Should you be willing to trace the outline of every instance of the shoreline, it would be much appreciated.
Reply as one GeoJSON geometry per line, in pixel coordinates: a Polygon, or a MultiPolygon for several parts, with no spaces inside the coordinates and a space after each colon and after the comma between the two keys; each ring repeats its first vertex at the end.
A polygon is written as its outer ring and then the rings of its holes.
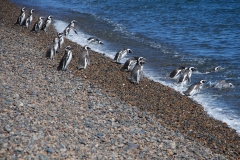
{"type": "MultiPolygon", "coordinates": [[[[85,81],[89,81],[94,87],[101,89],[101,92],[115,98],[128,105],[133,107],[136,106],[141,111],[154,114],[157,118],[156,121],[160,122],[162,126],[181,132],[186,139],[189,139],[200,143],[206,147],[210,148],[215,154],[221,154],[231,159],[235,159],[239,158],[240,152],[240,139],[235,130],[228,127],[227,124],[209,117],[207,113],[204,111],[203,107],[191,99],[182,95],[176,91],[161,84],[145,78],[141,81],[139,85],[131,84],[127,79],[128,73],[120,72],[121,65],[113,63],[111,59],[99,53],[90,51],[91,64],[85,71],[76,69],[78,57],[77,52],[82,51],[81,46],[75,43],[65,39],[64,46],[68,44],[72,45],[74,58],[70,64],[69,69],[71,72],[70,77],[79,77],[85,81]]],[[[39,41],[38,52],[43,56],[45,55],[46,49],[56,35],[56,33],[51,25],[50,32],[47,36],[42,32],[36,36],[36,34],[18,26],[13,25],[10,29],[20,29],[20,34],[29,34],[29,37],[37,39],[39,41]]],[[[3,18],[10,7],[9,5],[9,1],[4,0],[3,6],[6,5],[2,10],[0,20],[3,25],[11,25],[15,22],[18,12],[20,12],[20,7],[13,7],[17,13],[14,16],[11,12],[7,15],[13,15],[8,19],[3,19],[3,18]]],[[[64,49],[61,49],[53,63],[50,59],[46,59],[48,66],[44,66],[50,69],[56,69],[64,49]]],[[[36,20],[36,16],[34,16],[33,24],[36,20]]]]}

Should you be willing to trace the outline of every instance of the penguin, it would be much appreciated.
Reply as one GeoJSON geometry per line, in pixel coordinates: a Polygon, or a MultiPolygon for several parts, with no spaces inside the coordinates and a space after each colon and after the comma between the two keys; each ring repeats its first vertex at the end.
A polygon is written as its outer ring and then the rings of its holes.
{"type": "Polygon", "coordinates": [[[193,95],[198,92],[199,92],[203,85],[206,81],[207,80],[201,80],[198,82],[193,84],[185,91],[182,92],[187,96],[193,95]]]}
{"type": "Polygon", "coordinates": [[[60,62],[58,68],[57,66],[57,70],[59,70],[66,71],[68,66],[70,63],[72,59],[72,55],[71,46],[67,46],[65,49],[65,53],[60,62]]]}
{"type": "Polygon", "coordinates": [[[64,38],[63,33],[58,33],[58,47],[57,51],[62,48],[62,46],[64,42],[64,38]]]}
{"type": "Polygon", "coordinates": [[[32,31],[36,31],[34,32],[38,33],[40,29],[41,29],[43,24],[43,20],[44,18],[43,17],[39,17],[38,21],[36,22],[35,23],[32,29],[32,31]]]}
{"type": "Polygon", "coordinates": [[[215,72],[216,72],[220,70],[220,66],[216,66],[218,67],[215,67],[211,69],[210,68],[207,72],[206,70],[206,73],[215,72]]]}
{"type": "Polygon", "coordinates": [[[114,62],[119,63],[120,63],[120,60],[125,56],[126,56],[127,53],[132,53],[131,49],[127,49],[125,48],[117,52],[114,58],[114,62]]]}
{"type": "Polygon", "coordinates": [[[235,86],[231,83],[225,81],[227,80],[221,80],[219,81],[212,86],[213,88],[224,89],[228,88],[232,88],[235,86]]]}
{"type": "Polygon", "coordinates": [[[59,39],[57,37],[56,39],[55,37],[54,42],[52,42],[52,43],[49,47],[46,54],[48,58],[49,56],[51,60],[53,60],[55,55],[56,55],[56,51],[57,53],[59,39]]]}
{"type": "Polygon", "coordinates": [[[91,49],[90,47],[86,46],[82,47],[84,48],[84,51],[80,53],[80,57],[79,57],[77,69],[84,69],[85,70],[88,64],[89,66],[90,64],[90,60],[88,50],[91,49]]]}
{"type": "Polygon", "coordinates": [[[143,64],[146,62],[141,58],[143,57],[139,57],[137,61],[137,63],[131,72],[130,77],[128,77],[128,80],[130,80],[130,82],[134,83],[138,83],[138,85],[143,76],[143,64]]]}
{"type": "Polygon", "coordinates": [[[30,25],[33,19],[33,14],[32,16],[34,9],[31,9],[30,13],[28,17],[25,22],[25,26],[27,29],[30,25]]]}
{"type": "Polygon", "coordinates": [[[47,29],[50,25],[53,17],[51,15],[49,16],[48,16],[46,20],[44,22],[42,26],[42,30],[46,31],[44,32],[47,33],[47,29]]]}
{"type": "Polygon", "coordinates": [[[103,45],[104,43],[100,40],[99,39],[94,37],[91,37],[87,39],[89,44],[92,43],[98,43],[103,45]]]}
{"type": "Polygon", "coordinates": [[[25,8],[24,6],[21,10],[21,13],[18,18],[16,24],[19,24],[21,26],[23,23],[25,19],[25,8]]]}
{"type": "Polygon", "coordinates": [[[189,67],[189,68],[185,70],[181,76],[178,81],[178,83],[184,83],[187,79],[188,83],[188,85],[191,81],[192,70],[193,71],[196,69],[193,67],[189,67]]]}
{"type": "Polygon", "coordinates": [[[129,72],[132,71],[137,62],[138,58],[144,59],[142,58],[144,57],[132,57],[128,59],[124,64],[120,70],[123,71],[129,72]]]}
{"type": "Polygon", "coordinates": [[[65,36],[69,35],[70,31],[71,30],[72,30],[77,34],[78,34],[76,28],[74,27],[76,22],[78,22],[76,20],[72,20],[69,24],[64,30],[63,33],[65,36]]]}
{"type": "Polygon", "coordinates": [[[186,70],[186,67],[180,66],[179,67],[175,69],[170,73],[169,77],[171,78],[175,78],[179,76],[180,74],[186,70]]]}

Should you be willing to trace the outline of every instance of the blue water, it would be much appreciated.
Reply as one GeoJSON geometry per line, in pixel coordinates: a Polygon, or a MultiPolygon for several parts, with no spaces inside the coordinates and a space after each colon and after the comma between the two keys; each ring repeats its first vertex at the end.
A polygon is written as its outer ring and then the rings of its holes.
{"type": "Polygon", "coordinates": [[[146,1],[140,0],[136,1],[130,0],[104,0],[100,1],[92,0],[42,0],[38,1],[32,0],[10,0],[21,6],[26,6],[29,11],[32,7],[36,10],[35,14],[47,17],[50,14],[54,16],[54,25],[57,31],[61,32],[72,19],[79,21],[76,25],[79,35],[72,33],[68,38],[82,45],[87,44],[87,38],[94,36],[99,38],[104,42],[104,46],[96,45],[90,47],[99,52],[105,53],[109,57],[113,58],[116,52],[121,49],[127,47],[133,50],[133,55],[128,55],[121,63],[131,56],[144,56],[148,62],[144,67],[144,72],[147,77],[175,89],[180,92],[184,91],[189,86],[175,86],[175,80],[167,79],[167,75],[174,69],[179,66],[195,67],[199,70],[193,73],[192,78],[192,83],[204,78],[210,83],[225,79],[233,84],[235,88],[229,89],[222,89],[206,88],[202,89],[200,93],[190,97],[203,106],[209,115],[226,123],[240,134],[240,89],[239,85],[240,73],[240,35],[240,24],[239,19],[240,1],[195,1],[191,0],[179,1],[146,1]],[[202,72],[217,66],[221,66],[220,71],[206,74],[202,72]]]}

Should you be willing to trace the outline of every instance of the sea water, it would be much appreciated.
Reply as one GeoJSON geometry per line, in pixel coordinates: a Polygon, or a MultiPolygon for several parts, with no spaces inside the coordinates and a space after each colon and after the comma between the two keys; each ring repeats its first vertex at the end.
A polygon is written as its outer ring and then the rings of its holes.
{"type": "Polygon", "coordinates": [[[177,80],[169,79],[168,76],[171,71],[179,66],[193,67],[197,68],[197,72],[193,72],[191,84],[197,82],[202,79],[207,80],[209,85],[221,80],[225,80],[233,84],[235,88],[227,89],[217,89],[210,87],[205,87],[197,94],[190,97],[202,105],[207,113],[211,116],[226,123],[240,134],[240,89],[239,85],[240,73],[240,46],[240,23],[239,18],[240,2],[236,1],[198,1],[186,0],[182,1],[132,0],[105,0],[101,1],[91,0],[41,0],[37,1],[33,0],[11,0],[19,5],[28,9],[35,8],[35,14],[46,17],[49,15],[53,15],[53,25],[58,32],[62,32],[72,19],[78,21],[75,25],[78,31],[78,36],[72,31],[67,38],[81,45],[88,45],[94,50],[112,58],[115,56],[116,52],[123,48],[129,48],[133,51],[133,55],[129,54],[120,62],[124,63],[130,56],[142,56],[146,58],[147,64],[144,65],[144,72],[145,76],[155,81],[175,89],[181,93],[186,90],[189,85],[177,85],[177,80]],[[105,45],[88,44],[87,39],[92,36],[96,37],[103,41],[105,45]],[[220,65],[220,70],[216,72],[206,72],[206,71],[220,65]]]}

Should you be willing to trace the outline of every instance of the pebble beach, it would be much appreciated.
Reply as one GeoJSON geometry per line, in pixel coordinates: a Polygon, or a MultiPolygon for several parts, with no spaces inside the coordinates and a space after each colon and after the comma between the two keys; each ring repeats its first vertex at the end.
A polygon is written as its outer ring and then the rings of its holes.
{"type": "Polygon", "coordinates": [[[0,159],[7,159],[126,159],[216,159],[220,160],[229,159],[233,160],[240,159],[240,138],[235,130],[227,126],[227,124],[209,117],[200,104],[174,90],[144,77],[139,84],[130,83],[127,78],[130,73],[120,72],[121,64],[113,63],[111,59],[102,54],[90,51],[91,64],[84,70],[77,70],[78,53],[83,52],[83,47],[66,39],[63,46],[53,60],[46,57],[47,48],[58,34],[50,24],[48,35],[43,31],[37,33],[29,31],[40,15],[34,14],[33,22],[29,29],[15,24],[22,6],[17,6],[7,0],[2,0],[0,12],[0,99],[1,108],[0,113],[0,159]],[[64,48],[68,45],[72,46],[73,59],[68,67],[69,71],[57,71],[57,67],[64,53],[64,48]]]}

